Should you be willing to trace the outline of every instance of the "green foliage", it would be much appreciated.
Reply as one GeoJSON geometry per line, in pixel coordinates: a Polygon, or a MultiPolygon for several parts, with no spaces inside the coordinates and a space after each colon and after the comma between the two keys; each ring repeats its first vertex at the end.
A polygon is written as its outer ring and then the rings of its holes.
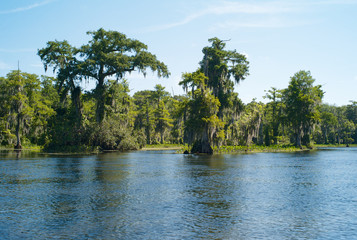
{"type": "Polygon", "coordinates": [[[269,146],[270,144],[274,144],[274,145],[278,144],[278,137],[282,135],[282,134],[283,133],[279,132],[279,128],[284,124],[283,112],[285,107],[283,102],[282,101],[282,91],[272,87],[267,93],[265,97],[263,98],[266,98],[270,100],[270,102],[266,104],[265,112],[265,116],[263,124],[264,124],[264,137],[265,145],[269,146]]]}
{"type": "Polygon", "coordinates": [[[212,46],[204,47],[202,51],[204,55],[202,60],[200,63],[200,71],[206,75],[208,80],[205,80],[207,87],[211,89],[214,96],[218,98],[220,105],[218,116],[222,119],[223,115],[223,110],[233,105],[230,101],[233,90],[234,83],[238,83],[246,78],[249,73],[249,63],[244,55],[239,53],[234,50],[225,50],[225,41],[217,38],[212,38],[208,40],[212,46]]]}
{"type": "Polygon", "coordinates": [[[301,150],[293,145],[288,145],[290,144],[284,145],[282,145],[278,144],[280,145],[266,146],[257,145],[243,146],[227,146],[215,147],[214,149],[214,153],[221,153],[219,154],[228,153],[244,153],[265,152],[293,152],[301,150]]]}
{"type": "Polygon", "coordinates": [[[7,146],[38,145],[44,146],[47,151],[91,151],[118,150],[122,151],[142,148],[146,144],[185,144],[184,151],[196,153],[208,153],[270,151],[294,151],[304,145],[312,147],[314,143],[323,144],[343,144],[348,146],[357,142],[357,102],[351,101],[349,105],[338,107],[320,103],[324,93],[319,85],[314,87],[314,80],[309,71],[299,71],[292,76],[286,89],[279,90],[275,88],[268,90],[265,98],[270,101],[265,104],[254,101],[244,105],[234,90],[234,84],[243,80],[249,75],[249,63],[245,56],[233,50],[226,50],[226,41],[216,38],[208,39],[211,45],[203,48],[203,58],[197,71],[183,74],[180,84],[187,94],[180,96],[170,96],[163,85],[157,84],[154,89],[136,92],[131,97],[129,84],[125,78],[126,74],[136,70],[145,76],[149,70],[157,73],[159,77],[169,77],[168,68],[148,51],[146,45],[137,40],[128,38],[122,33],[100,29],[89,33],[90,40],[85,44],[77,48],[72,46],[66,41],[51,41],[38,52],[46,70],[51,67],[56,74],[55,78],[14,71],[9,72],[6,77],[0,77],[0,143],[7,146]],[[84,81],[95,81],[95,88],[84,93],[80,83],[84,81]],[[290,143],[294,143],[297,148],[292,147],[290,143]]]}
{"type": "Polygon", "coordinates": [[[240,116],[238,121],[236,121],[234,125],[235,129],[235,133],[234,138],[238,139],[238,144],[240,145],[244,145],[248,146],[253,143],[253,139],[257,144],[257,140],[259,136],[259,132],[262,119],[264,111],[264,106],[262,103],[258,103],[254,101],[252,101],[252,102],[248,104],[243,112],[240,116]]]}
{"type": "Polygon", "coordinates": [[[134,135],[131,130],[122,126],[119,122],[112,119],[107,119],[99,123],[93,123],[90,127],[89,146],[98,146],[102,150],[118,150],[122,151],[129,150],[134,150],[138,149],[142,147],[142,141],[138,141],[138,137],[142,137],[138,134],[134,135]]]}
{"type": "Polygon", "coordinates": [[[184,105],[189,109],[185,121],[185,142],[193,144],[192,151],[197,152],[212,153],[212,146],[221,144],[233,140],[233,134],[227,134],[227,130],[234,128],[234,124],[237,119],[243,107],[243,105],[239,99],[237,94],[233,92],[234,83],[238,83],[248,75],[248,68],[249,63],[244,55],[238,53],[235,51],[225,50],[225,42],[217,38],[208,39],[212,46],[203,48],[203,58],[200,64],[200,69],[192,73],[185,73],[181,76],[183,80],[179,83],[188,94],[191,100],[184,105]],[[189,87],[191,91],[188,93],[189,87]]]}
{"type": "Polygon", "coordinates": [[[154,117],[155,131],[159,133],[160,135],[160,143],[163,144],[164,142],[164,134],[166,129],[173,126],[172,122],[173,122],[168,111],[165,107],[164,101],[160,100],[158,105],[156,109],[154,111],[154,117]]]}
{"type": "Polygon", "coordinates": [[[136,115],[134,125],[134,129],[138,130],[143,129],[145,133],[146,139],[146,143],[150,145],[152,138],[152,134],[154,130],[154,121],[153,112],[154,110],[152,101],[152,91],[146,90],[144,91],[140,91],[135,93],[133,97],[134,98],[134,102],[136,106],[136,115]]]}
{"type": "Polygon", "coordinates": [[[47,47],[39,50],[38,54],[43,62],[45,67],[52,66],[54,70],[58,69],[58,78],[61,86],[65,85],[65,89],[70,89],[72,93],[72,102],[76,107],[79,118],[80,114],[81,105],[79,101],[78,86],[76,82],[84,79],[96,81],[96,87],[94,91],[94,97],[96,100],[96,122],[104,121],[105,115],[106,87],[105,88],[107,77],[114,76],[121,80],[126,74],[136,70],[146,75],[148,69],[157,72],[158,76],[169,77],[169,72],[165,64],[156,59],[156,56],[147,51],[147,46],[143,43],[137,40],[128,38],[123,34],[116,31],[107,31],[101,28],[96,31],[87,32],[92,38],[88,43],[78,48],[71,47],[67,41],[60,42],[56,41],[47,42],[47,47]]]}
{"type": "Polygon", "coordinates": [[[208,153],[212,153],[212,146],[221,136],[219,129],[223,127],[224,123],[219,119],[217,115],[220,105],[219,99],[212,95],[211,91],[206,86],[205,81],[207,78],[201,71],[197,71],[191,74],[186,73],[182,75],[184,80],[181,83],[184,87],[187,82],[191,81],[193,87],[197,87],[191,95],[191,99],[187,102],[188,114],[185,124],[185,132],[187,137],[188,143],[193,143],[192,152],[208,153]]]}
{"type": "Polygon", "coordinates": [[[283,100],[286,107],[285,110],[286,118],[288,123],[294,131],[296,141],[295,142],[296,146],[301,147],[302,142],[304,145],[310,144],[310,135],[313,128],[314,124],[316,124],[320,118],[318,108],[321,103],[321,100],[323,96],[323,92],[320,85],[316,86],[313,86],[314,80],[311,75],[309,71],[299,71],[292,77],[290,82],[288,88],[283,91],[283,100]]]}
{"type": "Polygon", "coordinates": [[[37,144],[41,144],[44,142],[40,140],[44,138],[48,119],[56,113],[52,108],[50,96],[45,95],[50,93],[49,79],[45,79],[42,84],[37,75],[25,73],[18,71],[11,71],[6,78],[1,78],[0,86],[1,90],[0,96],[2,104],[1,108],[2,134],[3,143],[13,144],[13,135],[16,136],[15,148],[22,148],[21,135],[25,135],[32,140],[33,143],[37,144]]]}

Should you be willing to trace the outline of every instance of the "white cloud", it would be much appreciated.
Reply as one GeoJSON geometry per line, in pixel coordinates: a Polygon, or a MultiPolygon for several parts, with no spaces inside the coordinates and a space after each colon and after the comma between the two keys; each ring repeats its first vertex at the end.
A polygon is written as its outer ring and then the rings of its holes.
{"type": "MultiPolygon", "coordinates": [[[[147,29],[148,32],[153,32],[165,30],[188,24],[197,19],[210,15],[219,15],[238,14],[253,15],[251,14],[260,15],[273,15],[295,12],[300,12],[313,6],[332,5],[336,5],[357,4],[357,0],[336,0],[314,1],[284,1],[279,1],[255,2],[246,2],[220,1],[218,5],[213,5],[193,13],[183,18],[182,20],[167,24],[154,26],[147,29]]],[[[307,23],[301,23],[289,24],[283,21],[279,21],[275,22],[251,22],[235,24],[224,23],[223,25],[233,25],[237,28],[238,27],[254,28],[259,27],[261,28],[284,27],[300,25],[304,25],[307,23]]]]}
{"type": "Polygon", "coordinates": [[[26,6],[13,9],[0,11],[0,14],[8,14],[20,12],[26,11],[42,6],[50,3],[54,1],[55,0],[45,0],[47,1],[38,2],[40,3],[35,3],[31,5],[26,6]]]}

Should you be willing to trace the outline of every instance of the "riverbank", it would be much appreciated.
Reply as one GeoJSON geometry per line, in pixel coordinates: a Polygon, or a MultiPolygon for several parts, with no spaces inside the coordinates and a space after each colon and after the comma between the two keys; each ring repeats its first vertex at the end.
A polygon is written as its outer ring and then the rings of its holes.
{"type": "Polygon", "coordinates": [[[11,150],[22,151],[22,150],[27,151],[37,151],[39,152],[43,150],[43,147],[36,145],[25,145],[21,147],[23,148],[19,149],[15,149],[14,146],[1,146],[0,144],[0,150],[3,150],[7,151],[11,150]]]}
{"type": "Polygon", "coordinates": [[[147,151],[164,150],[180,150],[184,148],[185,146],[186,145],[174,144],[149,144],[151,145],[147,145],[141,149],[139,150],[143,151],[147,151]]]}
{"type": "MultiPolygon", "coordinates": [[[[226,146],[214,147],[213,150],[213,154],[219,154],[240,153],[249,153],[270,152],[294,152],[309,151],[316,150],[316,148],[315,147],[311,148],[303,147],[302,149],[298,148],[293,145],[279,145],[265,146],[255,145],[252,145],[248,146],[226,146]]],[[[181,149],[178,150],[177,153],[184,153],[185,151],[190,152],[190,148],[188,145],[182,146],[181,144],[181,149]]]]}
{"type": "MultiPolygon", "coordinates": [[[[301,149],[296,147],[292,145],[283,145],[261,146],[257,145],[243,146],[226,146],[214,147],[213,151],[215,155],[216,154],[243,153],[275,152],[291,152],[310,151],[317,150],[320,148],[338,147],[343,148],[347,146],[342,144],[338,145],[328,145],[316,144],[312,148],[308,148],[304,147],[301,149]]],[[[69,146],[65,148],[53,149],[44,149],[40,146],[32,145],[30,146],[24,146],[20,151],[27,151],[40,152],[50,154],[92,154],[110,152],[114,151],[102,151],[97,148],[93,148],[85,146],[69,146]]],[[[186,151],[190,152],[190,148],[188,145],[172,144],[151,144],[137,150],[142,151],[157,151],[172,150],[176,150],[176,153],[182,154],[186,151]]],[[[15,150],[12,146],[0,146],[0,150],[10,151],[15,150]]],[[[357,147],[357,144],[350,144],[349,147],[357,147]]]]}
{"type": "Polygon", "coordinates": [[[315,144],[314,147],[319,148],[325,148],[332,147],[336,148],[337,147],[341,148],[350,147],[357,147],[357,144],[349,144],[347,147],[346,144],[315,144]]]}
{"type": "Polygon", "coordinates": [[[291,145],[279,145],[267,146],[251,145],[249,146],[222,146],[218,148],[214,148],[214,153],[222,154],[225,153],[249,153],[270,152],[290,152],[305,151],[309,151],[314,149],[307,148],[305,147],[301,149],[291,145]]]}

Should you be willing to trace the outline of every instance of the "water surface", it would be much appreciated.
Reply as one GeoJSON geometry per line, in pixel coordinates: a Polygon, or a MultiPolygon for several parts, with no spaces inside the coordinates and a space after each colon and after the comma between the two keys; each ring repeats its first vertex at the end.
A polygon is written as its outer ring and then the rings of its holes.
{"type": "Polygon", "coordinates": [[[267,153],[203,156],[175,154],[171,151],[143,151],[124,153],[110,153],[95,155],[50,155],[31,153],[0,152],[0,239],[197,239],[357,239],[357,148],[337,148],[310,152],[290,153],[267,153]]]}

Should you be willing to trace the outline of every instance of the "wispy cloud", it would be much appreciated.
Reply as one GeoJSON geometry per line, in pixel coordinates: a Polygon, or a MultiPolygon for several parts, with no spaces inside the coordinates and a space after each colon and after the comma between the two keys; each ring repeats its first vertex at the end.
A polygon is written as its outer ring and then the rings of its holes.
{"type": "MultiPolygon", "coordinates": [[[[300,12],[309,7],[319,5],[317,6],[326,5],[336,5],[357,4],[357,0],[334,0],[312,1],[284,1],[280,0],[278,1],[256,2],[241,2],[223,1],[216,5],[212,5],[191,14],[178,21],[172,23],[150,27],[146,30],[149,32],[153,32],[171,29],[180,26],[188,24],[197,19],[210,15],[225,15],[234,14],[257,15],[275,15],[296,12],[300,12]]],[[[284,27],[296,25],[305,25],[305,23],[296,23],[292,25],[282,21],[269,22],[260,22],[234,23],[222,23],[222,26],[235,25],[235,27],[249,27],[253,28],[260,27],[260,28],[265,27],[269,28],[278,27],[284,27]]]]}
{"type": "Polygon", "coordinates": [[[41,2],[35,3],[31,5],[26,6],[13,9],[6,10],[0,11],[0,14],[8,14],[22,12],[26,11],[39,7],[46,5],[56,0],[46,0],[41,2]]]}
{"type": "Polygon", "coordinates": [[[313,2],[315,1],[309,1],[308,4],[313,5],[342,5],[357,4],[357,1],[355,0],[325,0],[323,1],[319,1],[313,2]]]}
{"type": "Polygon", "coordinates": [[[260,4],[254,3],[244,3],[224,1],[217,5],[212,5],[206,8],[187,16],[183,20],[179,21],[169,24],[162,25],[149,28],[149,31],[158,31],[170,29],[179,26],[185,25],[199,18],[209,15],[216,15],[239,14],[237,13],[246,14],[273,14],[290,12],[297,10],[286,4],[282,4],[281,2],[274,2],[258,3],[260,4]]]}
{"type": "Polygon", "coordinates": [[[210,28],[211,31],[215,31],[219,29],[224,30],[224,29],[235,30],[242,28],[281,28],[294,27],[303,26],[311,24],[311,22],[303,21],[304,20],[295,21],[291,21],[286,19],[280,18],[268,18],[270,17],[266,18],[267,19],[256,21],[257,20],[251,21],[229,21],[218,23],[214,25],[210,28]]]}

